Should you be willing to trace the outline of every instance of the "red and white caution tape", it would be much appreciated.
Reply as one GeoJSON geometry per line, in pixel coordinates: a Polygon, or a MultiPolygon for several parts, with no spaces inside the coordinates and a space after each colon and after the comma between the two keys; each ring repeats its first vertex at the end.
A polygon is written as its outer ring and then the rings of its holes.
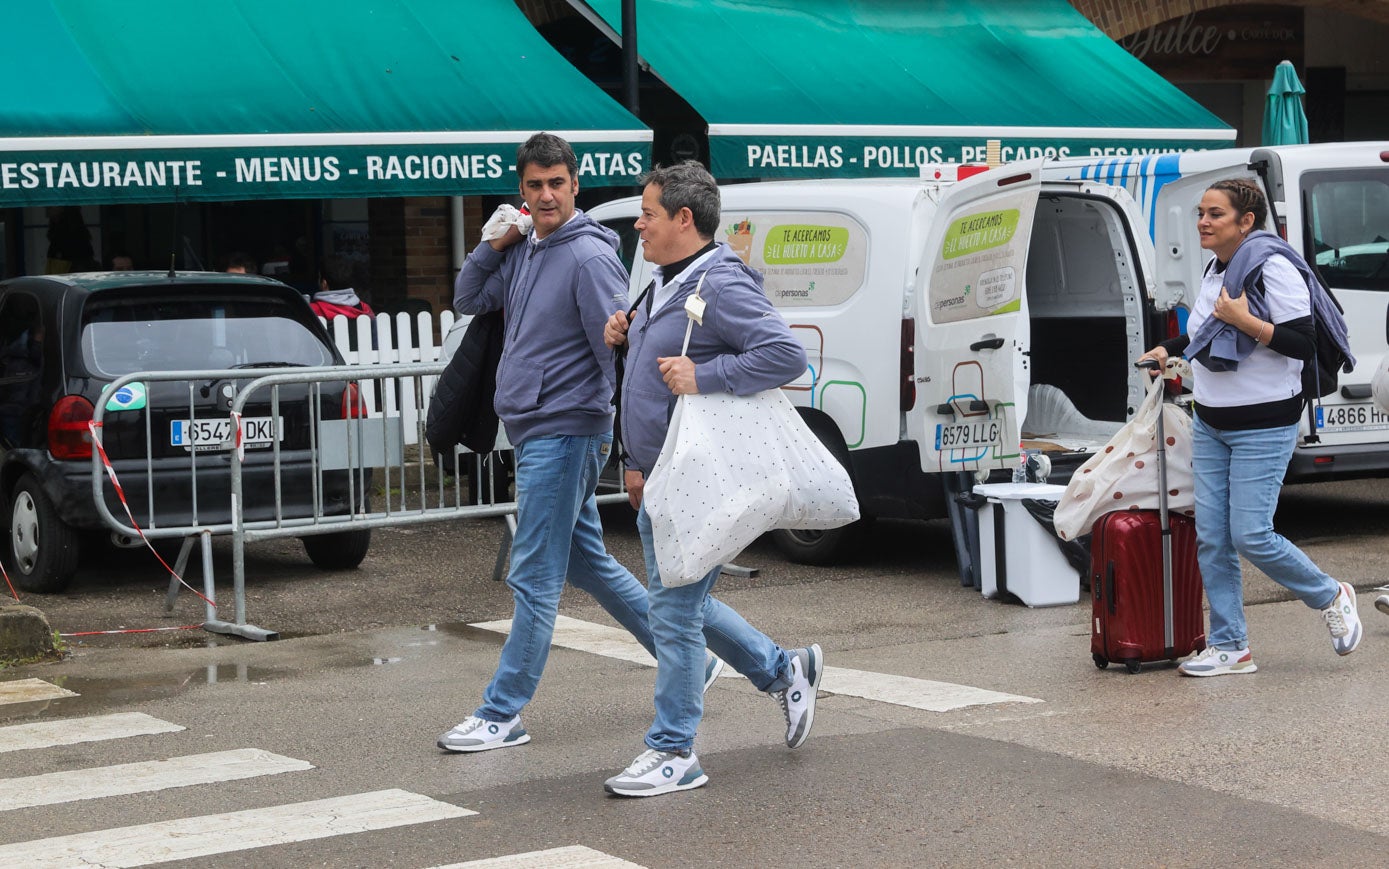
{"type": "Polygon", "coordinates": [[[216,607],[215,602],[205,596],[195,588],[187,583],[157,552],[134,518],[115,471],[102,445],[98,429],[99,425],[94,421],[89,421],[88,426],[94,447],[97,451],[101,461],[131,524],[147,547],[170,574],[184,587],[211,606],[216,607]]]}
{"type": "Polygon", "coordinates": [[[11,594],[18,603],[20,599],[4,568],[2,559],[0,559],[0,576],[3,576],[11,594]]]}
{"type": "Polygon", "coordinates": [[[169,627],[107,630],[60,633],[61,637],[67,638],[103,635],[110,635],[144,633],[169,631],[202,629],[202,624],[169,627]]]}

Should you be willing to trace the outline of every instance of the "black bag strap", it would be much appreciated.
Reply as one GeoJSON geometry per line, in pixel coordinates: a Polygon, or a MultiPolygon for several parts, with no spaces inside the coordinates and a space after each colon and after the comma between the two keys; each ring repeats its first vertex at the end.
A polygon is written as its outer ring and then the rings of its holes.
{"type": "MultiPolygon", "coordinates": [[[[620,464],[627,456],[621,442],[621,428],[620,424],[622,387],[625,373],[625,359],[630,342],[626,342],[613,348],[614,359],[615,388],[613,397],[614,413],[613,440],[615,458],[620,464]]],[[[647,319],[650,320],[652,304],[651,293],[656,283],[654,278],[639,294],[636,300],[626,314],[629,331],[634,315],[645,299],[647,319]]]]}

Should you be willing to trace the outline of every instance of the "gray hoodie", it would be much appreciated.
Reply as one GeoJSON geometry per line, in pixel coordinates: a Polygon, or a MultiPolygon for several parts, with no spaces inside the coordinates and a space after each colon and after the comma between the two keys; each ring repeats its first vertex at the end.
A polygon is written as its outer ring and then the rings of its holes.
{"type": "Polygon", "coordinates": [[[611,403],[614,381],[611,350],[604,345],[602,334],[607,318],[626,305],[627,276],[617,256],[618,236],[577,209],[573,218],[540,242],[527,238],[500,253],[482,241],[467,258],[455,282],[454,309],[461,314],[478,314],[503,308],[505,316],[504,350],[498,368],[494,406],[512,444],[543,436],[600,434],[612,429],[611,403]]]}
{"type": "Polygon", "coordinates": [[[688,319],[683,305],[707,272],[700,294],[706,304],[702,325],[694,325],[687,355],[696,363],[695,374],[699,392],[747,395],[784,385],[804,373],[808,362],[805,350],[763,292],[761,275],[746,265],[722,242],[707,260],[687,275],[672,299],[647,318],[645,303],[639,306],[627,334],[629,344],[622,395],[621,433],[629,467],[649,475],[663,446],[676,397],[664,382],[656,359],[680,355],[688,319]]]}

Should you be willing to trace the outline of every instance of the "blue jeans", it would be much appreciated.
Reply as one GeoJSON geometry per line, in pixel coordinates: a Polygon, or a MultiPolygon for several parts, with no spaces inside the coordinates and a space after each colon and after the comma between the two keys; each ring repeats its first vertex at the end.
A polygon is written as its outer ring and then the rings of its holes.
{"type": "Polygon", "coordinates": [[[1230,651],[1249,647],[1244,612],[1240,555],[1314,609],[1329,606],[1340,590],[1338,583],[1318,568],[1302,551],[1273,529],[1273,517],[1287,465],[1295,448],[1298,425],[1252,430],[1218,430],[1203,424],[1198,415],[1193,424],[1193,461],[1198,560],[1210,609],[1209,645],[1230,651]]]}
{"type": "Polygon", "coordinates": [[[533,698],[548,657],[564,581],[592,595],[653,657],[657,653],[647,621],[647,594],[639,582],[605,550],[595,496],[598,476],[612,448],[611,433],[597,435],[540,437],[516,445],[517,527],[513,542],[507,584],[512,589],[515,607],[511,630],[505,642],[497,669],[484,694],[483,705],[474,713],[477,717],[497,722],[510,720],[533,698]]]}
{"type": "Polygon", "coordinates": [[[660,751],[683,752],[691,750],[702,713],[705,645],[762,691],[782,690],[790,686],[790,662],[788,654],[770,638],[755,629],[737,612],[709,595],[720,569],[716,568],[696,583],[669,589],[661,583],[654,547],[652,525],[643,506],[637,513],[637,527],[642,544],[648,580],[650,628],[656,644],[657,673],[655,693],[655,718],[645,738],[646,746],[660,751]]]}

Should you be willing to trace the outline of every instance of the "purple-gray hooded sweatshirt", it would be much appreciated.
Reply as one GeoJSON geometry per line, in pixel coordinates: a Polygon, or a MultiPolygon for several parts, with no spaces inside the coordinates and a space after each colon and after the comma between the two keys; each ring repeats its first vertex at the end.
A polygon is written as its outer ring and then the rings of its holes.
{"type": "Polygon", "coordinates": [[[649,475],[663,446],[676,397],[663,380],[656,359],[679,356],[688,320],[683,304],[706,274],[700,295],[706,304],[702,325],[694,324],[687,355],[694,361],[698,392],[747,395],[784,385],[806,372],[807,353],[763,292],[761,275],[747,266],[723,243],[681,283],[673,298],[647,319],[646,304],[640,304],[627,333],[629,343],[621,401],[621,436],[627,455],[627,467],[649,475]]]}
{"type": "Polygon", "coordinates": [[[617,256],[618,236],[577,209],[574,218],[535,244],[528,237],[499,253],[484,241],[469,254],[455,282],[454,307],[459,314],[478,314],[504,308],[505,336],[498,372],[494,407],[513,445],[542,436],[600,434],[611,430],[614,375],[611,351],[601,337],[608,317],[626,306],[627,275],[617,256]]]}

